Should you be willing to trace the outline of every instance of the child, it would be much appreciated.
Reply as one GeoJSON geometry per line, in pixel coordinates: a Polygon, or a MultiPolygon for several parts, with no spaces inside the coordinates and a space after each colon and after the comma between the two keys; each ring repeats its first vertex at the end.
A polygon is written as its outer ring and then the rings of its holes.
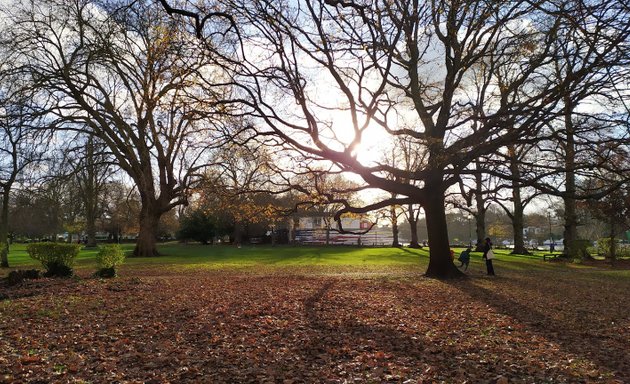
{"type": "Polygon", "coordinates": [[[465,267],[464,271],[466,271],[469,265],[471,248],[467,247],[464,251],[462,251],[458,258],[458,259],[461,263],[459,267],[461,267],[465,265],[465,267]]]}

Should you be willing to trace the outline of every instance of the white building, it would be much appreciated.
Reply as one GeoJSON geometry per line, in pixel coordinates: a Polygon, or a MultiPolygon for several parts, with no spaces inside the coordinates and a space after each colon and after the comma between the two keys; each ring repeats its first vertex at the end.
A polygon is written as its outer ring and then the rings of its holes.
{"type": "Polygon", "coordinates": [[[300,218],[294,223],[293,234],[295,242],[305,244],[355,245],[386,246],[392,244],[393,240],[391,229],[385,228],[375,228],[370,221],[365,218],[342,218],[341,221],[344,233],[340,232],[335,221],[331,218],[325,218],[321,216],[306,216],[300,218]]]}

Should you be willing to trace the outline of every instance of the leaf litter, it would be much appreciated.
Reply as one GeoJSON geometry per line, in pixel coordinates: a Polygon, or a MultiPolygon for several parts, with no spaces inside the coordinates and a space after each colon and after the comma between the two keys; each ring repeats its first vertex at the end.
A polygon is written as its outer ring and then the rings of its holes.
{"type": "Polygon", "coordinates": [[[353,268],[322,268],[250,269],[189,271],[134,268],[124,270],[123,277],[107,280],[88,278],[31,280],[14,287],[3,288],[6,299],[0,302],[0,383],[136,383],[227,382],[258,383],[455,383],[630,383],[630,323],[629,282],[623,279],[597,280],[584,275],[566,274],[543,270],[529,273],[509,271],[494,280],[477,275],[465,280],[441,281],[423,278],[420,271],[406,268],[379,271],[353,268]]]}

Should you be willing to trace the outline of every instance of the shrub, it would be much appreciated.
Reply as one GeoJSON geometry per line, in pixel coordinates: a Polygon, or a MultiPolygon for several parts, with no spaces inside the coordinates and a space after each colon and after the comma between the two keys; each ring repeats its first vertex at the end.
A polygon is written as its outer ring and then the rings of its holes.
{"type": "Polygon", "coordinates": [[[23,280],[28,279],[36,279],[40,278],[40,271],[35,269],[29,270],[18,270],[12,271],[8,274],[7,279],[9,286],[20,284],[23,280]]]}
{"type": "MultiPolygon", "coordinates": [[[[597,241],[597,253],[606,257],[607,258],[612,258],[611,249],[611,245],[612,243],[610,238],[602,238],[597,241]]],[[[615,258],[622,258],[630,256],[630,247],[624,244],[618,243],[620,242],[615,241],[615,258]]]]}
{"type": "Polygon", "coordinates": [[[65,277],[73,275],[73,269],[74,261],[78,254],[81,248],[79,244],[57,243],[44,242],[42,243],[32,243],[27,246],[27,251],[30,257],[41,262],[46,271],[43,275],[48,277],[53,276],[65,277]]]}
{"type": "Polygon", "coordinates": [[[570,253],[568,256],[574,260],[587,260],[592,258],[589,249],[592,243],[590,240],[584,239],[576,239],[571,242],[570,247],[570,253]]]}
{"type": "Polygon", "coordinates": [[[123,263],[126,256],[118,244],[108,244],[100,246],[96,258],[97,263],[99,270],[94,274],[99,277],[115,277],[116,273],[115,268],[123,263]]]}

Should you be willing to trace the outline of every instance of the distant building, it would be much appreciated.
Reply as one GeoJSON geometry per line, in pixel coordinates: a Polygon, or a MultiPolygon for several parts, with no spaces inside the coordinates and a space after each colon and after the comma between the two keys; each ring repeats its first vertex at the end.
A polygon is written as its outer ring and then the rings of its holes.
{"type": "Polygon", "coordinates": [[[523,228],[523,234],[528,237],[530,237],[540,235],[544,235],[548,229],[537,227],[529,226],[531,227],[527,227],[523,228]]]}
{"type": "Polygon", "coordinates": [[[337,223],[330,218],[316,215],[310,215],[298,218],[294,223],[293,234],[294,242],[302,244],[356,245],[375,246],[384,246],[391,245],[393,241],[393,236],[390,228],[378,228],[372,224],[372,222],[365,218],[342,218],[341,223],[344,231],[349,233],[341,233],[337,227],[337,223]]]}

